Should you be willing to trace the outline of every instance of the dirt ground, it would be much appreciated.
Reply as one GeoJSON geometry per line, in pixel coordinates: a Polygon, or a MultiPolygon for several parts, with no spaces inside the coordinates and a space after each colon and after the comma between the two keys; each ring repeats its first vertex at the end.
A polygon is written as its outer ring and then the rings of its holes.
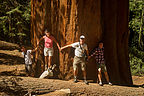
{"type": "MultiPolygon", "coordinates": [[[[43,79],[28,77],[25,76],[25,67],[23,63],[24,62],[23,57],[19,51],[17,50],[0,50],[0,81],[3,80],[13,78],[10,76],[17,76],[16,77],[21,79],[21,81],[17,83],[26,87],[30,85],[32,86],[29,87],[33,89],[49,88],[49,90],[53,91],[63,89],[70,89],[71,93],[70,95],[62,95],[58,94],[57,96],[144,96],[144,77],[132,76],[134,85],[133,87],[119,86],[116,85],[110,86],[106,84],[104,86],[100,86],[96,83],[91,83],[88,85],[86,85],[82,82],[81,81],[75,84],[72,80],[66,81],[62,80],[50,79],[43,79]],[[31,85],[32,83],[33,85],[31,85]]],[[[1,90],[0,92],[0,96],[19,96],[17,95],[10,95],[7,93],[4,92],[7,90],[1,90]]],[[[49,95],[44,94],[40,96],[53,96],[55,95],[49,95]]],[[[37,95],[39,96],[41,95],[37,95]]]]}

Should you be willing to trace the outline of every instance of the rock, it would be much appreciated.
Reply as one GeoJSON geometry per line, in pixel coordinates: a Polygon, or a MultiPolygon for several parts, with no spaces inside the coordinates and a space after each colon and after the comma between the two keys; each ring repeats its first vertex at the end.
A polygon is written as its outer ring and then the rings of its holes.
{"type": "Polygon", "coordinates": [[[39,78],[42,79],[48,76],[53,76],[53,72],[50,72],[47,70],[43,72],[39,78]]]}

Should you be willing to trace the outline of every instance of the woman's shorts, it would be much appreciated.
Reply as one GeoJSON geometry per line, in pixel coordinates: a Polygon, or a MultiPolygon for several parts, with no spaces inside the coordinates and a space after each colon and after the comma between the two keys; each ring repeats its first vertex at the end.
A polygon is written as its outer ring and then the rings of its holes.
{"type": "Polygon", "coordinates": [[[53,48],[46,48],[45,46],[44,51],[44,56],[53,56],[54,51],[53,48]]]}

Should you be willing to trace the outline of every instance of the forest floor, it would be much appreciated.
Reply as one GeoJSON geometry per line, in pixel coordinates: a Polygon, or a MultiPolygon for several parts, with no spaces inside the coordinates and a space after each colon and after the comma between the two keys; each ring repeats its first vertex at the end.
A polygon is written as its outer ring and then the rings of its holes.
{"type": "MultiPolygon", "coordinates": [[[[66,81],[62,80],[54,79],[42,79],[31,77],[26,77],[25,71],[25,67],[23,63],[23,57],[20,52],[16,49],[17,50],[6,50],[2,49],[4,50],[0,50],[0,96],[24,96],[24,94],[26,94],[28,91],[33,94],[37,94],[37,96],[144,96],[144,77],[134,76],[132,77],[133,79],[134,86],[131,87],[114,85],[112,86],[105,84],[104,86],[100,86],[96,83],[91,83],[88,85],[85,84],[81,81],[77,83],[73,83],[73,80],[66,81]],[[62,89],[66,91],[57,91],[55,90],[60,90],[62,89]]],[[[25,96],[29,96],[27,95],[25,95],[25,96]]]]}

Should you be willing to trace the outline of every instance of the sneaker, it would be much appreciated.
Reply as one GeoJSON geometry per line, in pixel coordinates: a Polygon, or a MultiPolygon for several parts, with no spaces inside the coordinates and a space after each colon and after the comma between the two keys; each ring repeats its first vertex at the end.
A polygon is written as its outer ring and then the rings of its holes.
{"type": "Polygon", "coordinates": [[[48,67],[48,71],[51,72],[52,70],[52,68],[50,67],[48,67]]]}
{"type": "Polygon", "coordinates": [[[74,83],[77,83],[78,82],[76,78],[74,78],[74,83]]]}
{"type": "Polygon", "coordinates": [[[89,85],[89,82],[86,80],[84,80],[84,83],[88,85],[89,85]]]}
{"type": "Polygon", "coordinates": [[[103,86],[102,82],[99,82],[99,85],[102,86],[103,86]]]}
{"type": "Polygon", "coordinates": [[[107,83],[112,86],[112,83],[111,82],[107,83]]]}

